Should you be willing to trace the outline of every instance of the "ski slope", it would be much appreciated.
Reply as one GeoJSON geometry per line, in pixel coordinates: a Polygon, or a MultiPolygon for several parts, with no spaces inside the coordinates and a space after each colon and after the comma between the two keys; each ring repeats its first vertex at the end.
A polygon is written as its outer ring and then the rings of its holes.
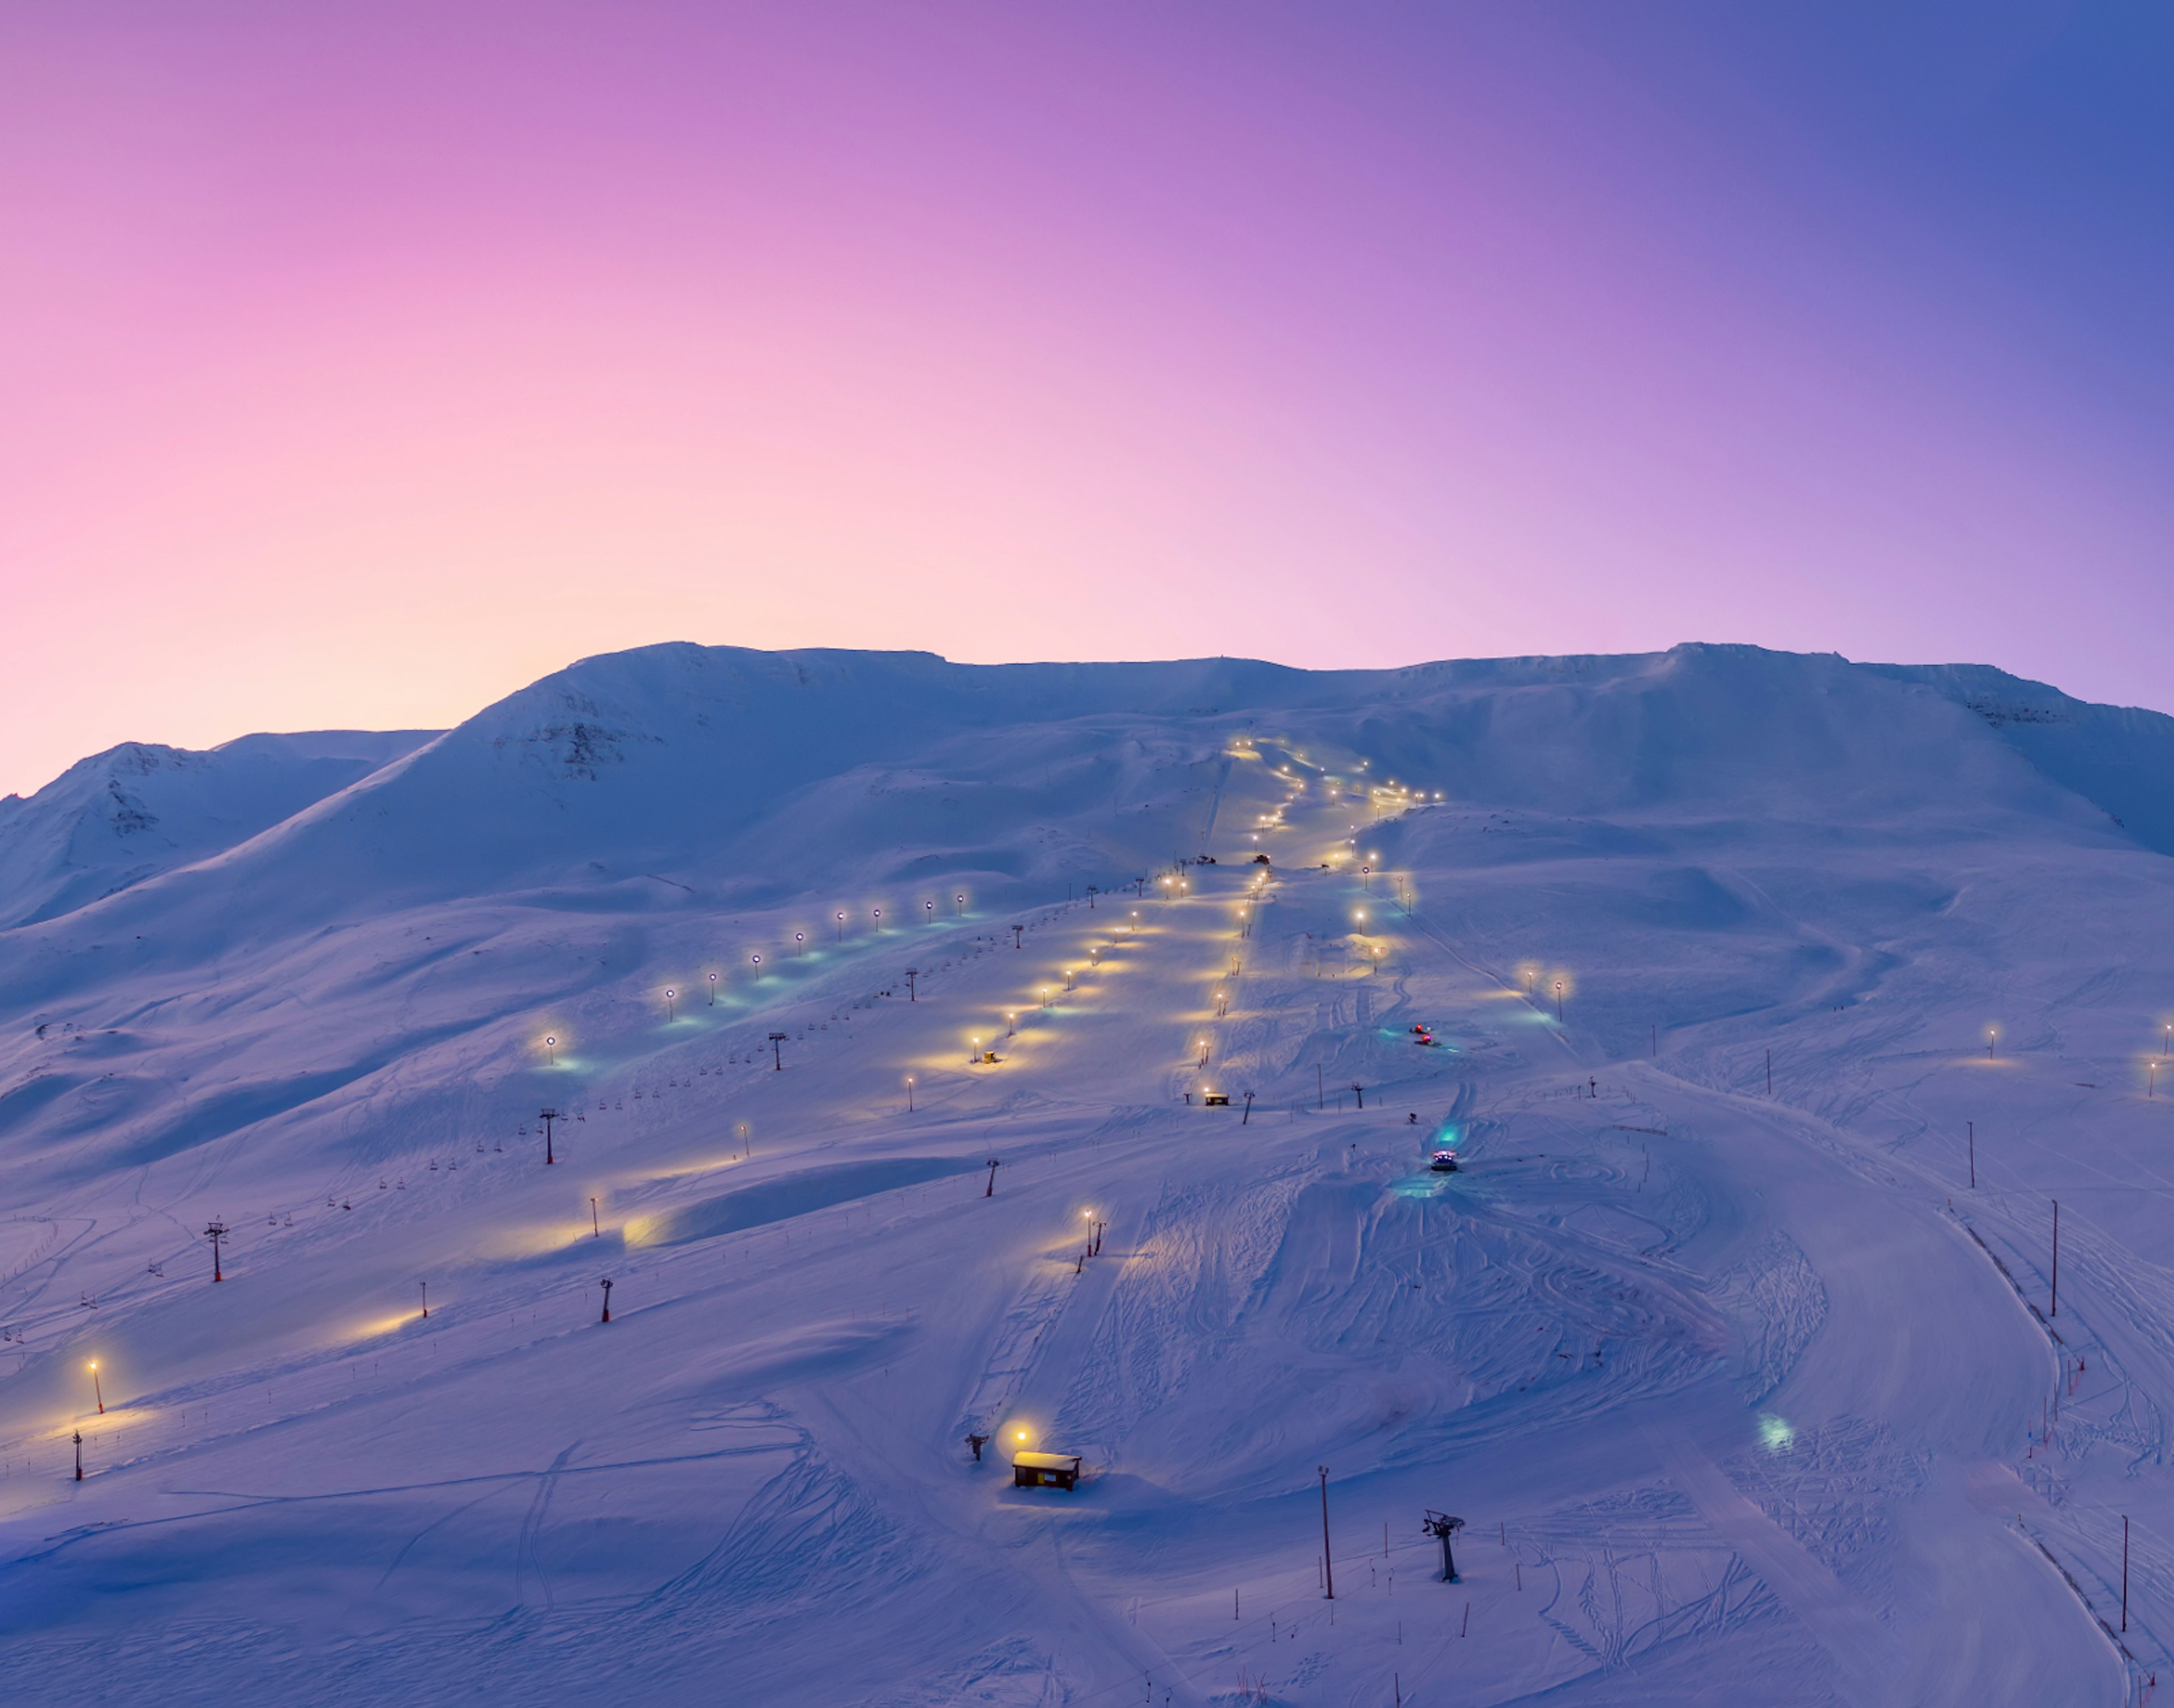
{"type": "Polygon", "coordinates": [[[918,656],[671,647],[585,661],[439,736],[251,738],[252,780],[162,762],[170,846],[143,858],[101,755],[0,821],[0,1639],[13,1700],[935,1704],[2106,1704],[2146,1701],[2171,1662],[2174,1103],[2152,1062],[2174,1017],[2166,718],[2083,705],[1985,670],[1907,670],[1735,648],[1311,673],[1252,663],[965,668],[918,656]],[[1083,1457],[1078,1491],[1014,1489],[1004,1461],[1019,1445],[1083,1457]],[[1465,1518],[1452,1584],[1420,1522],[1430,1508],[1465,1518]]]}

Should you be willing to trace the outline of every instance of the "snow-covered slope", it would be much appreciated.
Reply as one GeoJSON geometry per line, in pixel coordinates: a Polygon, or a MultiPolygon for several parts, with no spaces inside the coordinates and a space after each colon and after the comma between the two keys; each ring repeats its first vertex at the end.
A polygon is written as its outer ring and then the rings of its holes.
{"type": "Polygon", "coordinates": [[[154,875],[231,847],[421,745],[431,732],[318,732],[303,734],[249,736],[203,753],[132,742],[82,761],[31,797],[0,797],[0,928],[62,914],[154,875]]]}
{"type": "Polygon", "coordinates": [[[435,738],[279,738],[294,800],[160,764],[173,855],[92,883],[53,851],[95,824],[111,755],[0,819],[0,1650],[43,1700],[613,1700],[837,1703],[2121,1701],[2167,1660],[2174,1245],[2155,1212],[2167,1115],[2149,1053],[2174,1009],[2166,824],[2153,808],[2174,725],[1965,668],[1874,667],[1735,647],[1310,673],[1247,662],[962,668],[926,656],[668,647],[583,661],[435,738]],[[996,1459],[1019,1435],[1086,1458],[1076,1494],[1012,1490],[996,1459]],[[1457,1585],[1430,1581],[1425,1507],[1466,1516],[1457,1585]],[[2128,1631],[2115,1610],[2120,1511],[2137,1520],[2128,1631]],[[2048,1197],[2063,1203],[2060,1314],[2051,1316],[2048,1197]],[[1335,1601],[1320,1564],[1320,1465],[1328,1466],[1335,1601]],[[217,1287],[203,1228],[230,1228],[217,1287]],[[1446,1137],[1468,1166],[1426,1170],[1446,1137]]]}

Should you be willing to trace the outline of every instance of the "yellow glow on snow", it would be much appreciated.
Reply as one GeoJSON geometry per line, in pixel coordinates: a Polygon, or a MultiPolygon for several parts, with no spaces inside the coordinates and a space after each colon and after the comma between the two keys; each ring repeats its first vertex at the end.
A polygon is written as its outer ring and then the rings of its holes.
{"type": "Polygon", "coordinates": [[[408,1324],[420,1320],[419,1307],[342,1324],[330,1338],[333,1344],[352,1344],[381,1338],[394,1332],[408,1324]]]}
{"type": "Polygon", "coordinates": [[[541,1256],[565,1249],[578,1240],[593,1237],[586,1198],[583,1199],[578,1220],[570,1219],[566,1223],[550,1222],[529,1227],[503,1230],[486,1246],[486,1255],[499,1258],[516,1259],[541,1256]]]}

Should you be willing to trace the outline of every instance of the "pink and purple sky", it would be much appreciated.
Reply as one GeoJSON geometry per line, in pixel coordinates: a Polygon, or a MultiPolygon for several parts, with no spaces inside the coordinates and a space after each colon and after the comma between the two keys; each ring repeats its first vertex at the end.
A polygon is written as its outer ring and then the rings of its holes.
{"type": "Polygon", "coordinates": [[[1311,666],[1743,640],[1868,658],[1992,662],[2092,698],[2168,707],[2173,466],[2174,24],[2150,4],[1102,4],[245,3],[240,0],[17,0],[0,13],[1,791],[35,789],[78,757],[129,738],[203,746],[253,729],[442,725],[577,656],[653,641],[923,647],[962,660],[1247,654],[1311,666]]]}

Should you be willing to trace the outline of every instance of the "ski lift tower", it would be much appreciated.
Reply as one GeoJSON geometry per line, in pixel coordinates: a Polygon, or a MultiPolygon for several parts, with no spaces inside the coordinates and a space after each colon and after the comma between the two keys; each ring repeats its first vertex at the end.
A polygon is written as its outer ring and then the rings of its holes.
{"type": "Polygon", "coordinates": [[[1444,1563],[1443,1582],[1457,1581],[1452,1547],[1452,1538],[1456,1532],[1465,1527],[1463,1519],[1427,1509],[1422,1527],[1441,1541],[1444,1563]]]}
{"type": "Polygon", "coordinates": [[[781,1071],[781,1043],[787,1040],[789,1035],[782,1031],[771,1031],[767,1037],[773,1046],[774,1070],[781,1071]]]}
{"type": "Polygon", "coordinates": [[[547,1165],[554,1165],[555,1160],[553,1149],[551,1123],[561,1116],[560,1112],[553,1108],[546,1108],[540,1111],[538,1118],[545,1125],[547,1142],[547,1165]]]}

